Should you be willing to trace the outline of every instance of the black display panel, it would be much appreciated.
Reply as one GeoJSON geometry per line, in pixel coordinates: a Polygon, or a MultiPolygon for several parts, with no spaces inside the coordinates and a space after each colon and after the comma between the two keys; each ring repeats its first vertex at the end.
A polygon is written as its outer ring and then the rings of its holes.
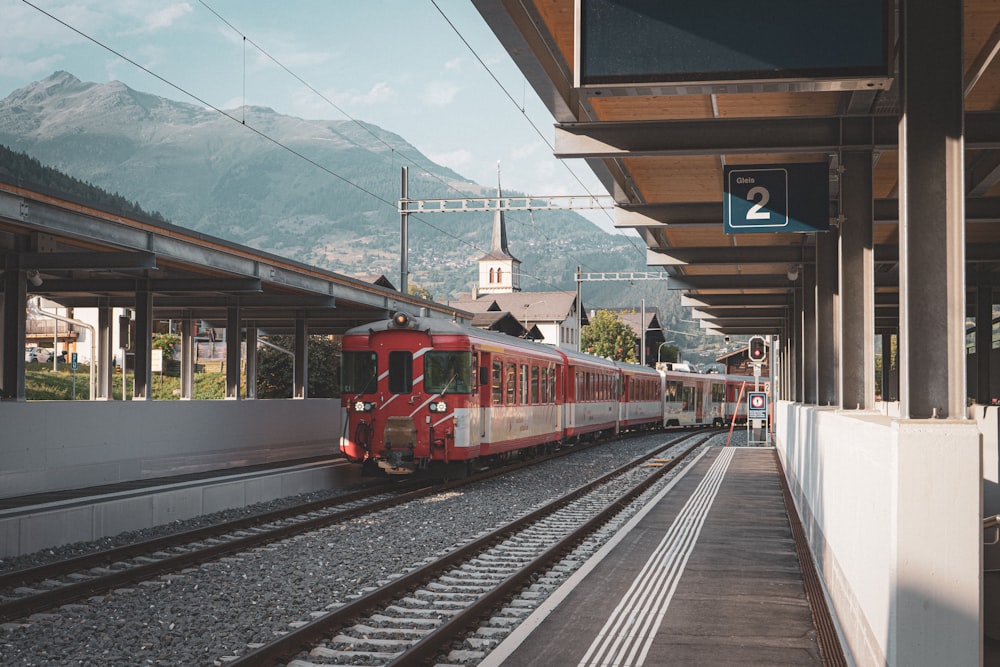
{"type": "Polygon", "coordinates": [[[890,17],[887,0],[693,0],[577,0],[578,86],[589,86],[700,82],[726,82],[797,79],[833,80],[890,76],[890,17]]]}

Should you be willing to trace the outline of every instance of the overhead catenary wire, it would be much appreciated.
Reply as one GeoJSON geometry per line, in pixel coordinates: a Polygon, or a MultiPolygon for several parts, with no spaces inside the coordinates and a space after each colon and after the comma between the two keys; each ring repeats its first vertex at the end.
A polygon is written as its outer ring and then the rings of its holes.
{"type": "MultiPolygon", "coordinates": [[[[521,113],[538,136],[554,154],[555,149],[540,129],[528,115],[523,104],[519,105],[517,101],[493,72],[451,20],[438,5],[437,0],[429,0],[456,34],[503,92],[510,101],[521,113]]],[[[575,172],[569,166],[565,161],[559,161],[589,196],[593,195],[575,172]]],[[[626,239],[638,253],[640,249],[634,245],[633,240],[623,233],[619,234],[626,239]]]]}
{"type": "MultiPolygon", "coordinates": [[[[204,0],[198,2],[245,41],[249,43],[269,60],[339,113],[365,131],[377,142],[389,149],[391,155],[398,156],[418,169],[424,174],[441,183],[444,187],[462,195],[468,195],[470,191],[464,191],[425,169],[416,161],[372,131],[370,127],[353,116],[283,63],[276,57],[246,34],[212,7],[204,0]]],[[[438,11],[482,65],[486,71],[524,116],[549,149],[553,150],[552,146],[544,137],[538,128],[527,115],[523,103],[520,107],[485,63],[472,48],[453,23],[435,3],[438,11]]],[[[416,215],[414,219],[452,238],[457,238],[416,215]]],[[[531,225],[533,233],[539,234],[549,242],[555,242],[545,232],[536,227],[532,218],[531,225]]],[[[566,166],[567,170],[581,186],[587,194],[593,196],[573,171],[566,166]]],[[[515,216],[510,216],[510,220],[527,228],[529,225],[515,216]]],[[[542,282],[548,282],[527,272],[522,275],[534,278],[542,282]]],[[[638,251],[631,239],[623,234],[621,235],[638,251]]],[[[576,258],[581,265],[586,264],[582,259],[576,258]]]]}
{"type": "MultiPolygon", "coordinates": [[[[238,118],[183,87],[179,85],[56,16],[34,4],[29,0],[22,0],[22,2],[91,42],[146,73],[163,83],[219,114],[246,128],[253,133],[317,168],[368,195],[379,202],[396,210],[397,202],[388,200],[337,173],[277,139],[245,122],[245,118],[238,118]]],[[[433,229],[484,254],[485,250],[430,223],[418,218],[433,229]]]]}
{"type": "MultiPolygon", "coordinates": [[[[363,186],[352,181],[276,138],[246,122],[245,110],[246,97],[245,43],[248,42],[285,71],[344,115],[362,128],[396,155],[416,164],[413,160],[386,142],[363,123],[355,119],[289,69],[204,2],[200,3],[220,20],[240,35],[244,41],[244,56],[243,89],[244,101],[242,118],[239,118],[147,67],[137,61],[28,0],[21,1],[28,6],[159,81],[226,118],[246,128],[258,136],[296,157],[371,197],[382,204],[396,209],[397,202],[388,200],[363,186]]],[[[433,224],[418,216],[411,216],[428,227],[478,252],[486,254],[486,250],[433,224]]],[[[522,270],[522,276],[534,279],[559,291],[570,292],[553,285],[543,278],[522,270]]],[[[462,192],[437,176],[421,168],[422,172],[439,181],[447,187],[457,192],[462,192]]],[[[523,221],[515,220],[520,224],[525,225],[523,221]]],[[[532,122],[532,127],[538,132],[537,128],[532,122]]]]}
{"type": "MultiPolygon", "coordinates": [[[[466,196],[469,192],[461,190],[445,180],[421,167],[417,162],[373,132],[368,126],[357,119],[279,60],[267,50],[244,33],[231,22],[220,14],[204,0],[199,0],[199,3],[276,65],[338,112],[361,128],[377,141],[390,150],[393,155],[397,155],[450,190],[466,196]]],[[[475,51],[454,24],[433,0],[432,3],[448,24],[509,99],[528,121],[531,126],[551,151],[555,150],[527,114],[523,102],[519,105],[475,51]]],[[[579,178],[567,165],[563,163],[567,170],[581,186],[588,195],[593,196],[579,178]]],[[[554,242],[544,232],[536,228],[532,219],[531,226],[534,232],[539,233],[549,242],[554,242]]],[[[416,219],[434,229],[440,229],[421,218],[416,219]]],[[[513,216],[512,220],[526,227],[526,223],[513,216]]],[[[623,234],[620,234],[637,250],[633,241],[623,234]]]]}

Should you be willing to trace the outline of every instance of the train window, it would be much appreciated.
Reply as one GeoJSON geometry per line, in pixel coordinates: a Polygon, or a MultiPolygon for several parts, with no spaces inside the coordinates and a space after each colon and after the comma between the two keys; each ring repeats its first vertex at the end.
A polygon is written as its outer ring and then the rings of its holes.
{"type": "Polygon", "coordinates": [[[531,376],[530,380],[531,384],[530,395],[530,400],[531,404],[540,404],[540,382],[539,373],[540,369],[536,366],[531,366],[531,376]]]}
{"type": "Polygon", "coordinates": [[[521,403],[527,404],[529,402],[528,385],[529,380],[528,369],[528,365],[520,365],[519,384],[520,385],[519,394],[521,403]]]}
{"type": "Polygon", "coordinates": [[[516,363],[508,362],[506,366],[506,405],[512,405],[516,403],[516,363]]]}
{"type": "Polygon", "coordinates": [[[720,404],[725,402],[725,385],[722,383],[713,383],[711,387],[712,401],[715,404],[720,404]]]}
{"type": "Polygon", "coordinates": [[[344,351],[342,355],[342,393],[355,394],[362,394],[373,393],[377,391],[377,356],[375,352],[367,351],[344,351]]]}
{"type": "Polygon", "coordinates": [[[389,392],[396,394],[403,394],[412,392],[413,368],[413,357],[411,352],[407,351],[391,351],[389,354],[389,392]]]}
{"type": "Polygon", "coordinates": [[[671,403],[675,403],[682,400],[682,383],[679,381],[675,381],[671,380],[666,382],[665,392],[665,401],[671,403]]]}
{"type": "Polygon", "coordinates": [[[472,381],[472,357],[471,352],[463,351],[434,351],[424,354],[424,388],[427,393],[442,394],[466,394],[471,391],[472,381]]]}
{"type": "Polygon", "coordinates": [[[502,363],[494,360],[492,368],[492,401],[493,405],[501,405],[503,401],[502,367],[502,363]]]}
{"type": "Polygon", "coordinates": [[[686,386],[683,389],[683,410],[694,410],[697,396],[696,387],[686,386]]]}

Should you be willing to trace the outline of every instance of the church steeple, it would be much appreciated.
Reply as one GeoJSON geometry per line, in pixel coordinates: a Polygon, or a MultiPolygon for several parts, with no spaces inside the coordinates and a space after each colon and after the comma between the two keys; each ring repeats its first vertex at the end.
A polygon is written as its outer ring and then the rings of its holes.
{"type": "Polygon", "coordinates": [[[511,254],[508,247],[507,234],[504,213],[504,204],[500,182],[498,162],[497,206],[494,213],[491,248],[488,254],[479,259],[479,293],[507,293],[520,291],[519,278],[519,269],[520,261],[511,254]]]}

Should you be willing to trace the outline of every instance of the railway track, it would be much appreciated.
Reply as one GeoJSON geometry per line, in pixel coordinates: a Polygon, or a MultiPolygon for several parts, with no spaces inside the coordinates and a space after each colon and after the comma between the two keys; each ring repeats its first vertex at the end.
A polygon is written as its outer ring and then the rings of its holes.
{"type": "Polygon", "coordinates": [[[415,480],[392,484],[390,489],[379,488],[362,490],[197,529],[0,575],[0,623],[22,618],[112,590],[305,533],[447,490],[479,482],[497,475],[596,446],[601,443],[564,449],[509,466],[483,471],[464,479],[451,481],[415,480]]]}
{"type": "MultiPolygon", "coordinates": [[[[296,665],[327,664],[402,665],[430,664],[443,655],[442,662],[466,662],[470,655],[448,656],[452,645],[559,561],[707,441],[715,432],[690,435],[643,456],[507,524],[374,589],[242,657],[226,658],[227,664],[237,666],[289,663],[296,665]],[[660,461],[654,471],[638,474],[639,482],[628,475],[682,442],[688,446],[683,453],[668,462],[660,461]]],[[[500,615],[498,631],[517,622],[516,610],[511,618],[500,615]]]]}

